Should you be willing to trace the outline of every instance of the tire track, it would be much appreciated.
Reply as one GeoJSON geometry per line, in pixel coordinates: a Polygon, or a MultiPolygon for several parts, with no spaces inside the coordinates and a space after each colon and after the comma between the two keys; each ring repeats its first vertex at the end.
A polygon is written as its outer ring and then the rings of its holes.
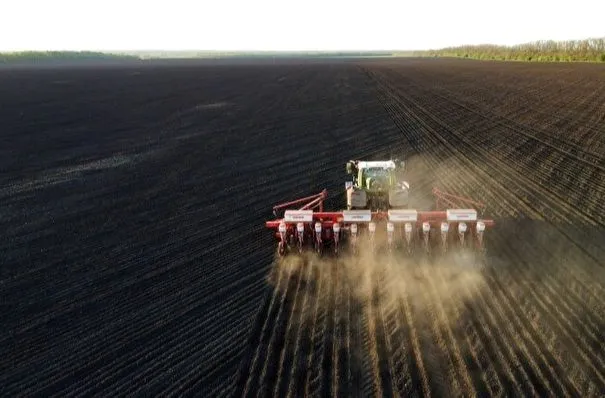
{"type": "Polygon", "coordinates": [[[274,385],[277,370],[276,365],[279,360],[279,355],[284,339],[283,330],[287,328],[289,316],[289,312],[291,308],[292,302],[296,297],[298,290],[295,291],[293,298],[290,292],[293,288],[297,289],[301,277],[298,273],[294,275],[292,269],[288,269],[287,273],[288,277],[285,281],[286,285],[281,295],[280,306],[277,315],[273,322],[273,326],[269,337],[266,343],[264,362],[259,377],[259,390],[256,396],[268,396],[274,385]]]}
{"type": "Polygon", "coordinates": [[[323,374],[325,370],[323,367],[326,350],[326,336],[329,331],[329,322],[330,318],[329,311],[329,304],[333,302],[334,292],[334,287],[329,278],[323,275],[328,271],[321,269],[319,277],[327,279],[327,295],[326,302],[322,305],[318,305],[316,315],[316,327],[313,332],[310,354],[308,360],[308,371],[304,385],[304,395],[306,396],[319,394],[322,386],[323,374]]]}
{"type": "Polygon", "coordinates": [[[307,355],[305,351],[309,341],[309,333],[313,330],[315,323],[315,319],[308,319],[310,312],[309,308],[314,308],[317,302],[317,297],[320,293],[319,287],[321,282],[314,279],[311,264],[306,264],[307,271],[305,276],[303,290],[304,292],[300,311],[297,323],[298,325],[294,339],[291,343],[293,347],[293,353],[287,365],[282,365],[279,371],[287,371],[289,368],[288,377],[278,378],[278,385],[280,387],[275,395],[292,397],[291,396],[298,393],[295,387],[300,379],[299,373],[305,370],[306,360],[307,355]],[[316,283],[318,287],[315,288],[316,283]]]}
{"type": "MultiPolygon", "coordinates": [[[[271,336],[273,331],[273,326],[281,311],[284,297],[278,288],[283,284],[283,280],[288,281],[290,276],[285,269],[279,269],[276,273],[278,275],[266,316],[258,318],[259,322],[262,320],[262,326],[259,333],[258,338],[254,337],[254,340],[258,341],[254,355],[249,367],[249,375],[242,371],[241,373],[242,377],[246,376],[245,383],[238,383],[244,386],[241,396],[251,396],[258,387],[258,374],[261,371],[257,368],[260,367],[259,358],[264,357],[271,336]]],[[[247,370],[248,366],[244,366],[239,369],[247,370]]],[[[244,362],[245,365],[249,363],[244,362]]]]}

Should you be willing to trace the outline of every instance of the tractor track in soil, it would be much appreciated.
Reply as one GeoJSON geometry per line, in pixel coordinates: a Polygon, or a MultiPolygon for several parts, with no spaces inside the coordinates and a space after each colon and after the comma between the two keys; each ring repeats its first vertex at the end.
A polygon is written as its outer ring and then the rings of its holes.
{"type": "Polygon", "coordinates": [[[0,135],[0,229],[2,315],[0,391],[3,395],[75,395],[336,396],[599,396],[605,389],[605,248],[605,184],[604,98],[603,67],[584,65],[536,65],[412,59],[408,60],[282,60],[274,65],[263,60],[136,67],[98,69],[0,71],[0,86],[13,97],[0,112],[6,128],[0,135]],[[487,235],[488,261],[486,268],[459,270],[452,264],[429,265],[399,258],[318,260],[305,256],[276,261],[272,238],[262,226],[274,204],[328,188],[327,208],[341,209],[345,162],[352,158],[410,156],[414,202],[426,209],[432,186],[484,200],[497,227],[487,235]]]}

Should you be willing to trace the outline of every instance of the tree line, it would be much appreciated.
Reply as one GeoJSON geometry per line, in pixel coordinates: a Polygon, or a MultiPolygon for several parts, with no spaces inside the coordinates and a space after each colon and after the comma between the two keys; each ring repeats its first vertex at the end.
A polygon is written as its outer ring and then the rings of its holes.
{"type": "Polygon", "coordinates": [[[415,56],[447,57],[457,57],[487,60],[509,60],[555,62],[605,62],[605,38],[591,38],[583,40],[572,40],[562,41],[544,40],[509,46],[485,44],[479,45],[467,45],[415,52],[415,56]]]}

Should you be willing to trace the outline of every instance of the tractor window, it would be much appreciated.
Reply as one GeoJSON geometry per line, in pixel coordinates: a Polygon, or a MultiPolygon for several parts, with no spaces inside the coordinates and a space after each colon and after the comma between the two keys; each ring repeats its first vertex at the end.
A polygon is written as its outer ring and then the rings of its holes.
{"type": "Polygon", "coordinates": [[[387,169],[381,168],[370,168],[366,169],[366,177],[387,177],[389,176],[389,172],[387,169]]]}
{"type": "Polygon", "coordinates": [[[365,186],[368,184],[368,179],[370,178],[374,181],[380,180],[382,181],[386,181],[387,185],[392,183],[390,170],[382,168],[367,168],[363,170],[362,185],[367,187],[365,188],[370,188],[369,186],[365,186]]]}

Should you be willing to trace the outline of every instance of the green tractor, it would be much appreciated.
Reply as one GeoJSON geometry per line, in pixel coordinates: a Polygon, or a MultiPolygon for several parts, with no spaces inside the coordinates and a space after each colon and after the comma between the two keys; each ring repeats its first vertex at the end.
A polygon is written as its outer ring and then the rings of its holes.
{"type": "Polygon", "coordinates": [[[389,209],[407,209],[409,201],[409,183],[404,180],[405,162],[397,160],[377,161],[368,161],[352,160],[347,162],[346,166],[347,174],[352,175],[353,180],[346,183],[347,210],[360,209],[368,209],[372,211],[385,211],[389,209]]]}

